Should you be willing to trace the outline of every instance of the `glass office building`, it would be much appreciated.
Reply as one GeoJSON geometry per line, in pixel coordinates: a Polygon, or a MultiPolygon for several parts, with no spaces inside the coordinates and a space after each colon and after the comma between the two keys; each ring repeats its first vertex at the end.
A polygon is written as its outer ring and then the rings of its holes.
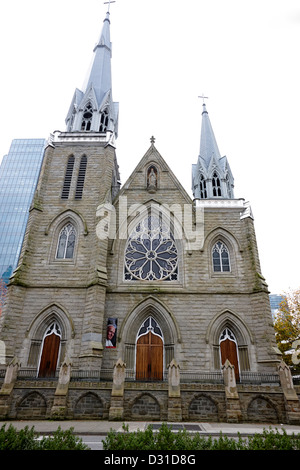
{"type": "Polygon", "coordinates": [[[271,310],[273,320],[275,320],[276,314],[277,314],[280,307],[281,302],[285,299],[285,296],[276,294],[271,294],[269,295],[271,310]]]}
{"type": "Polygon", "coordinates": [[[46,140],[42,139],[16,139],[12,141],[8,155],[4,155],[0,168],[0,277],[7,283],[11,275],[17,266],[28,219],[30,207],[38,180],[46,144],[46,140]]]}

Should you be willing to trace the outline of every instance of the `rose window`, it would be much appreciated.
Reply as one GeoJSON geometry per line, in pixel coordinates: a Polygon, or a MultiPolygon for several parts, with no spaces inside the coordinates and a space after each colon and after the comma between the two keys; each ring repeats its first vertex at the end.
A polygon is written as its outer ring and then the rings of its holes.
{"type": "Polygon", "coordinates": [[[128,240],[125,252],[125,280],[177,280],[178,272],[178,256],[174,238],[170,231],[170,229],[159,217],[153,216],[146,216],[135,228],[128,240]]]}

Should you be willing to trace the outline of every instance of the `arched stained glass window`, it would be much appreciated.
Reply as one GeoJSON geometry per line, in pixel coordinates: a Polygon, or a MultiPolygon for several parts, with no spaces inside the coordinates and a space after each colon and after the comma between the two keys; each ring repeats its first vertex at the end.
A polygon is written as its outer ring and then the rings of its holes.
{"type": "Polygon", "coordinates": [[[144,322],[140,328],[138,334],[138,338],[141,336],[146,334],[151,331],[152,333],[157,335],[163,338],[163,335],[161,329],[157,323],[152,317],[148,317],[144,322]]]}
{"type": "Polygon", "coordinates": [[[157,280],[177,280],[178,276],[178,256],[174,238],[168,226],[157,216],[146,216],[135,228],[128,239],[125,251],[125,280],[146,280],[150,281],[157,280]]]}
{"type": "Polygon", "coordinates": [[[213,247],[212,254],[213,264],[213,268],[214,272],[230,272],[230,262],[229,251],[227,247],[222,241],[218,241],[213,247]]]}
{"type": "Polygon", "coordinates": [[[76,231],[74,227],[71,223],[68,223],[61,231],[59,237],[56,256],[57,259],[72,259],[74,255],[74,251],[76,238],[76,231]]]}

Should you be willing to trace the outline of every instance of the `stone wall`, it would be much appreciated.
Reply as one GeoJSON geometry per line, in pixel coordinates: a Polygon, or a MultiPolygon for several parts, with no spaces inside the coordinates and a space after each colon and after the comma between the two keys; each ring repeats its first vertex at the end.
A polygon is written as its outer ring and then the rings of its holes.
{"type": "MultiPolygon", "coordinates": [[[[126,383],[123,402],[124,408],[123,420],[150,421],[167,421],[169,400],[167,383],[156,384],[126,383]]],[[[283,423],[288,423],[285,408],[284,396],[280,387],[238,385],[240,405],[242,412],[242,422],[256,423],[255,422],[276,424],[283,423]]],[[[196,421],[227,422],[224,385],[209,385],[183,384],[181,394],[182,422],[196,421]]],[[[67,399],[67,411],[64,418],[71,419],[109,419],[109,410],[111,402],[111,383],[71,382],[67,399]]],[[[56,382],[19,382],[15,385],[10,403],[9,412],[6,418],[13,419],[46,419],[51,417],[51,409],[53,405],[56,382]]]]}
{"type": "MultiPolygon", "coordinates": [[[[37,370],[43,336],[50,321],[58,321],[61,331],[61,362],[67,357],[74,370],[112,370],[117,360],[121,357],[135,376],[135,349],[138,330],[148,316],[152,316],[161,328],[164,344],[164,373],[173,359],[179,364],[182,372],[203,372],[220,371],[219,350],[219,338],[224,327],[230,327],[248,360],[242,366],[254,372],[275,371],[278,362],[267,288],[260,269],[253,221],[251,217],[241,218],[241,206],[222,207],[222,201],[204,209],[204,243],[196,250],[190,250],[185,237],[177,240],[178,262],[178,279],[174,281],[149,282],[124,280],[124,253],[127,237],[108,241],[97,237],[97,209],[101,203],[110,203],[115,167],[115,149],[110,146],[82,142],[59,144],[47,148],[41,174],[31,210],[19,264],[8,290],[8,301],[0,320],[0,339],[6,342],[7,363],[17,357],[22,366],[37,370]],[[60,260],[55,257],[59,231],[68,220],[73,222],[78,235],[73,259],[60,260]],[[225,242],[230,252],[231,271],[219,273],[212,271],[212,246],[219,239],[225,242]],[[60,199],[67,162],[69,155],[75,155],[75,164],[69,199],[60,199]],[[82,200],[75,200],[74,195],[79,164],[82,155],[86,155],[88,161],[82,200]],[[112,349],[105,348],[106,324],[109,317],[118,318],[117,347],[112,349]]],[[[194,204],[155,147],[151,146],[114,201],[118,234],[121,197],[126,198],[127,208],[134,204],[179,206],[183,209],[186,204],[194,218],[194,204]],[[158,179],[156,189],[150,192],[147,186],[147,170],[152,163],[156,166],[158,179]]],[[[166,382],[143,384],[129,381],[125,386],[123,402],[117,397],[114,407],[117,414],[122,407],[124,419],[167,419],[170,402],[166,382]]],[[[172,400],[174,414],[181,401],[182,420],[227,420],[228,401],[223,386],[201,386],[192,384],[182,386],[182,396],[172,400]]],[[[111,384],[78,382],[70,382],[63,409],[66,417],[108,419],[111,406],[111,384]]],[[[17,382],[9,399],[9,417],[49,417],[55,398],[55,385],[50,382],[17,382]]],[[[241,388],[239,405],[242,419],[255,421],[260,414],[273,421],[285,419],[281,392],[263,389],[254,390],[241,388]]],[[[126,222],[133,222],[133,215],[127,214],[126,222]]],[[[56,408],[60,407],[58,398],[56,408]]]]}

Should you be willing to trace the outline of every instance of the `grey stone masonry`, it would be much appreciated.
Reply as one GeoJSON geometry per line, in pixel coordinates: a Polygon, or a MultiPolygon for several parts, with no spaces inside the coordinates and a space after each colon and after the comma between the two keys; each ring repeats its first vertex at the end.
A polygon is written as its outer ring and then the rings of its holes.
{"type": "Polygon", "coordinates": [[[115,180],[116,162],[115,150],[112,146],[99,143],[91,144],[82,143],[64,144],[57,143],[47,147],[39,181],[31,209],[27,228],[18,267],[9,285],[7,306],[1,318],[1,339],[5,342],[7,358],[19,357],[23,366],[38,365],[38,356],[33,364],[30,357],[34,344],[41,343],[46,326],[51,319],[57,318],[61,323],[64,351],[68,353],[73,365],[77,367],[101,367],[103,322],[107,279],[106,275],[107,241],[98,239],[96,232],[97,220],[96,212],[99,205],[111,201],[112,188],[115,180]],[[58,259],[56,255],[59,233],[68,221],[74,225],[76,232],[76,239],[73,259],[58,259]],[[88,158],[82,199],[74,199],[80,160],[84,154],[88,158]],[[74,166],[68,199],[61,198],[68,158],[74,155],[74,166]]]}
{"type": "MultiPolygon", "coordinates": [[[[0,321],[0,339],[5,343],[6,365],[18,358],[19,373],[8,394],[2,389],[1,416],[14,418],[45,417],[62,414],[66,417],[102,419],[237,420],[257,420],[260,413],[268,419],[298,421],[298,398],[294,392],[293,403],[286,400],[278,379],[275,386],[245,385],[244,376],[279,375],[277,370],[280,359],[276,346],[266,282],[261,272],[253,218],[242,199],[205,201],[199,211],[153,144],[141,160],[121,190],[117,191],[118,170],[114,146],[104,143],[91,140],[55,142],[47,147],[39,181],[31,209],[19,263],[8,288],[8,299],[0,321]],[[139,233],[139,222],[153,210],[159,220],[169,214],[170,231],[176,251],[176,274],[173,278],[144,280],[125,277],[125,254],[132,233],[139,233]],[[222,340],[230,338],[230,353],[236,362],[232,369],[237,385],[234,397],[227,392],[222,373],[222,340]],[[56,371],[67,361],[68,367],[68,385],[62,392],[54,370],[51,377],[38,377],[46,354],[48,361],[42,372],[46,374],[55,350],[55,335],[59,336],[56,371]],[[75,234],[72,256],[62,258],[57,254],[61,235],[68,224],[72,225],[75,234]],[[226,248],[227,269],[219,270],[214,267],[213,252],[217,243],[226,248]],[[88,158],[81,199],[75,199],[78,172],[82,156],[88,158]],[[67,198],[61,198],[69,156],[74,156],[74,166],[67,198]],[[107,326],[109,322],[114,330],[116,343],[106,343],[107,326]],[[116,382],[116,364],[122,364],[122,382],[116,382]],[[189,236],[197,229],[201,235],[194,245],[189,236]],[[178,368],[174,376],[169,375],[174,364],[178,368]],[[148,374],[141,380],[136,372],[148,374]]],[[[154,251],[148,250],[147,256],[154,256],[154,251]]],[[[170,245],[165,244],[165,250],[168,254],[170,245]]]]}

